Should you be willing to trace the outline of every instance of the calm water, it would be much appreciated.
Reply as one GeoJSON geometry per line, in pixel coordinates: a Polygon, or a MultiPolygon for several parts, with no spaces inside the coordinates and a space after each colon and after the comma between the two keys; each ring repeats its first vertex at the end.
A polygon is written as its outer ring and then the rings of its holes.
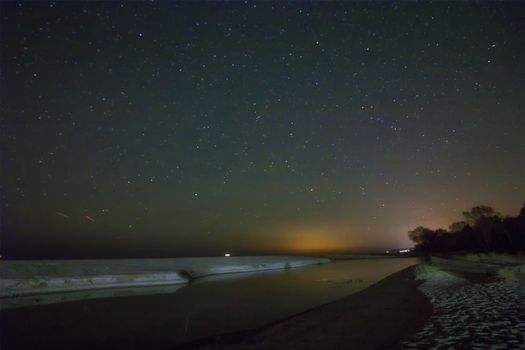
{"type": "MultiPolygon", "coordinates": [[[[418,262],[415,258],[401,259],[359,260],[336,261],[332,263],[290,270],[215,276],[204,278],[169,293],[113,297],[108,297],[107,291],[99,298],[19,308],[0,312],[1,349],[52,348],[70,349],[75,348],[169,348],[200,337],[256,327],[286,317],[359,291],[386,276],[418,262]]],[[[142,287],[141,293],[147,293],[142,287]]]]}

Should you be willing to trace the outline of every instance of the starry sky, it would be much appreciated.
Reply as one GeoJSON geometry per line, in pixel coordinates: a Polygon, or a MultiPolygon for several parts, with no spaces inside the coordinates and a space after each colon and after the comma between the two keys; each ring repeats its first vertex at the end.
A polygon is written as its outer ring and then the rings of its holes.
{"type": "Polygon", "coordinates": [[[335,251],[369,251],[412,246],[405,233],[419,224],[437,229],[461,218],[461,212],[481,203],[491,205],[504,214],[516,215],[525,200],[525,44],[525,5],[521,2],[169,2],[9,3],[0,4],[1,210],[1,253],[6,257],[117,257],[295,253],[335,251]]]}

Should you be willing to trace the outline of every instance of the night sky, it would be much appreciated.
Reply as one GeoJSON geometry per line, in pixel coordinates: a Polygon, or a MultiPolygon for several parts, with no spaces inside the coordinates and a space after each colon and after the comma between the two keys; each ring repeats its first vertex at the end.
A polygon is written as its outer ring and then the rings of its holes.
{"type": "Polygon", "coordinates": [[[405,233],[419,224],[437,229],[461,218],[461,212],[479,204],[492,205],[503,214],[516,215],[525,200],[525,30],[524,2],[432,3],[305,2],[63,3],[0,3],[1,79],[1,254],[5,257],[92,257],[173,256],[236,254],[301,253],[321,251],[362,251],[412,246],[405,233]]]}

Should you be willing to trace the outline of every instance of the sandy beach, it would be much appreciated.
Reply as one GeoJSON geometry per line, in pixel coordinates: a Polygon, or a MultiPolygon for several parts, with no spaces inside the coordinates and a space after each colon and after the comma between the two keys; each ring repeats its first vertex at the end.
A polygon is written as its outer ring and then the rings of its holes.
{"type": "Polygon", "coordinates": [[[473,274],[471,264],[444,262],[440,260],[438,265],[419,264],[394,274],[360,292],[342,299],[253,331],[234,333],[200,340],[180,347],[180,349],[398,349],[463,348],[474,349],[525,349],[525,281],[518,279],[504,279],[497,275],[493,266],[478,266],[478,270],[473,274]]]}
{"type": "MultiPolygon", "coordinates": [[[[65,319],[76,318],[78,328],[68,335],[69,344],[82,339],[110,348],[142,349],[148,347],[179,349],[425,349],[441,348],[478,349],[525,349],[525,282],[523,278],[524,266],[497,267],[433,259],[431,264],[423,263],[411,266],[380,280],[367,288],[345,297],[277,321],[258,328],[231,332],[200,338],[196,337],[181,345],[181,335],[172,316],[183,311],[171,302],[169,294],[151,299],[146,296],[137,299],[131,304],[124,298],[94,300],[78,304],[80,309],[69,308],[67,303],[23,309],[4,314],[3,321],[20,322],[13,330],[24,334],[24,329],[39,329],[42,321],[60,314],[65,319]],[[122,339],[100,333],[94,315],[107,307],[117,315],[127,315],[125,319],[117,317],[118,323],[107,319],[103,323],[117,334],[125,335],[122,339]],[[162,315],[157,312],[160,307],[170,310],[162,315]]],[[[41,344],[62,344],[64,334],[58,331],[56,340],[53,336],[41,344]]],[[[12,335],[2,339],[4,345],[15,341],[12,335]]],[[[208,287],[203,283],[201,290],[209,294],[208,287]]],[[[199,321],[192,318],[192,327],[199,321]]],[[[359,282],[346,279],[344,283],[359,282]]],[[[249,294],[247,290],[240,288],[242,293],[249,294]]],[[[271,308],[273,304],[266,302],[266,307],[271,308]]],[[[57,323],[57,327],[65,326],[57,323]]]]}
{"type": "Polygon", "coordinates": [[[275,323],[259,330],[235,333],[203,339],[178,348],[181,349],[343,349],[378,349],[398,347],[402,341],[422,328],[432,314],[432,305],[418,287],[422,282],[415,279],[415,271],[412,266],[384,279],[362,291],[342,299],[275,323]]]}
{"type": "MultiPolygon", "coordinates": [[[[438,265],[420,267],[416,277],[424,282],[419,288],[433,304],[434,311],[422,329],[403,343],[403,348],[411,349],[448,348],[452,347],[464,349],[525,349],[525,283],[523,279],[506,279],[490,272],[495,266],[489,266],[485,271],[481,271],[481,264],[477,274],[473,274],[471,268],[462,263],[458,264],[456,269],[452,268],[448,271],[441,268],[442,262],[438,261],[438,265]]],[[[447,261],[446,266],[451,267],[455,266],[447,261]]]]}

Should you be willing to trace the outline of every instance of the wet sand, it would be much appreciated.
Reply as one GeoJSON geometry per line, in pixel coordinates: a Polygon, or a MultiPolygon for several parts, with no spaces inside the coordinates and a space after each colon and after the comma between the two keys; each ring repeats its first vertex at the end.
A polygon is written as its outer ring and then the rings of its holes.
{"type": "Polygon", "coordinates": [[[261,329],[234,333],[202,339],[182,346],[176,349],[388,349],[401,347],[402,341],[419,331],[431,316],[433,308],[431,303],[418,288],[422,281],[415,280],[415,267],[409,267],[384,279],[362,291],[339,300],[313,309],[287,319],[273,323],[261,329]]]}

